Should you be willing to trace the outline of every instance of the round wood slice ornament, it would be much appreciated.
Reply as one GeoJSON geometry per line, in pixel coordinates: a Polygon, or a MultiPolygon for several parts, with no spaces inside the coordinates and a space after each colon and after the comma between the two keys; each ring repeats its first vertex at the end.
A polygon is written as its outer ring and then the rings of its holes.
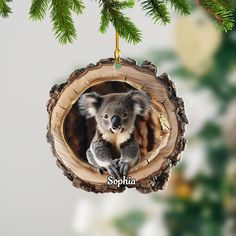
{"type": "Polygon", "coordinates": [[[181,153],[185,147],[186,141],[184,137],[185,126],[188,122],[185,113],[183,100],[176,95],[176,90],[174,85],[167,74],[157,75],[157,67],[150,62],[146,61],[139,67],[133,59],[121,59],[121,68],[117,69],[114,66],[115,60],[112,58],[100,60],[96,65],[90,64],[85,68],[74,71],[65,83],[53,86],[50,92],[50,100],[48,101],[47,108],[49,116],[47,139],[50,144],[58,166],[63,170],[65,176],[72,181],[74,186],[85,190],[97,193],[112,192],[122,192],[127,188],[134,188],[143,193],[147,193],[158,190],[163,188],[169,177],[171,167],[175,165],[181,159],[181,153]],[[86,157],[86,153],[95,134],[97,126],[95,119],[87,119],[81,115],[78,106],[78,101],[83,94],[89,92],[95,92],[102,95],[113,93],[121,93],[130,91],[131,90],[141,90],[146,92],[150,96],[151,100],[150,108],[144,117],[137,116],[135,123],[135,133],[136,139],[139,145],[140,155],[140,161],[130,169],[127,178],[118,179],[113,182],[109,181],[109,173],[106,171],[101,175],[93,165],[89,164],[86,157]]]}

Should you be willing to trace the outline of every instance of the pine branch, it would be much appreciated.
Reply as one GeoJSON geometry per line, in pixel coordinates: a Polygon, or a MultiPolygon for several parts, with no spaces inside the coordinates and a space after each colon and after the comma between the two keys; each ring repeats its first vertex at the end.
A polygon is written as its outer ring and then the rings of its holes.
{"type": "Polygon", "coordinates": [[[136,44],[140,42],[141,40],[141,32],[132,22],[128,17],[123,14],[124,13],[118,12],[115,17],[114,15],[111,19],[111,21],[116,30],[122,38],[124,38],[128,43],[132,43],[136,44]]]}
{"type": "Polygon", "coordinates": [[[71,2],[71,9],[78,15],[82,14],[84,8],[85,8],[84,4],[82,0],[70,0],[71,2]]]}
{"type": "Polygon", "coordinates": [[[141,40],[141,32],[133,23],[130,19],[129,17],[125,16],[123,12],[121,12],[122,9],[129,8],[133,7],[135,2],[132,0],[125,1],[121,2],[119,2],[115,0],[99,0],[99,5],[102,9],[101,11],[101,15],[100,32],[105,33],[108,27],[110,22],[112,23],[116,30],[122,38],[123,38],[128,42],[133,43],[135,44],[140,42],[141,40]]]}
{"type": "Polygon", "coordinates": [[[235,8],[236,6],[236,1],[234,0],[217,0],[221,5],[229,10],[231,10],[235,8]]]}
{"type": "Polygon", "coordinates": [[[105,33],[107,30],[109,26],[110,21],[109,16],[106,10],[104,9],[102,9],[101,12],[101,16],[100,27],[99,29],[101,33],[105,33]]]}
{"type": "Polygon", "coordinates": [[[174,7],[174,9],[178,12],[183,15],[186,15],[190,14],[190,7],[186,0],[168,0],[167,2],[169,1],[170,2],[172,7],[174,7]]]}
{"type": "MultiPolygon", "coordinates": [[[[32,3],[29,14],[32,20],[43,20],[48,10],[50,11],[50,15],[53,25],[53,30],[60,43],[65,43],[72,42],[76,37],[76,31],[72,17],[73,12],[78,15],[82,13],[84,6],[83,0],[32,0],[32,3]]],[[[100,3],[99,4],[101,11],[100,32],[104,33],[108,28],[110,23],[114,26],[116,30],[120,35],[123,38],[128,42],[137,43],[141,41],[141,32],[135,25],[128,16],[123,13],[124,8],[125,9],[133,8],[136,2],[135,0],[94,0],[100,3]]],[[[183,15],[190,14],[190,7],[187,0],[138,0],[143,10],[155,23],[157,22],[166,24],[170,22],[170,14],[166,5],[170,3],[172,7],[176,11],[183,15]]],[[[226,31],[231,30],[234,24],[233,9],[236,8],[236,0],[195,0],[195,2],[208,12],[208,13],[213,19],[221,30],[226,31]]],[[[12,12],[8,4],[13,0],[0,0],[0,16],[7,17],[12,12]]]]}
{"type": "Polygon", "coordinates": [[[50,15],[52,20],[53,26],[53,30],[60,43],[65,44],[69,42],[70,44],[75,38],[76,40],[76,31],[72,17],[72,11],[76,13],[77,15],[81,14],[84,8],[84,3],[80,0],[33,0],[32,3],[29,14],[30,14],[30,18],[34,20],[41,20],[45,18],[46,13],[48,9],[49,1],[50,3],[50,9],[51,13],[50,15]]]}
{"type": "Polygon", "coordinates": [[[48,8],[48,2],[49,4],[48,0],[33,0],[32,3],[29,14],[30,14],[30,18],[33,20],[40,20],[44,19],[44,18],[46,14],[46,12],[48,8]]]}
{"type": "Polygon", "coordinates": [[[0,16],[4,18],[8,17],[12,12],[10,7],[8,5],[9,2],[12,2],[8,0],[0,0],[0,16]]]}
{"type": "Polygon", "coordinates": [[[75,38],[76,40],[76,31],[71,14],[71,6],[67,0],[51,0],[50,11],[51,9],[51,14],[50,14],[53,24],[53,30],[60,43],[65,44],[68,42],[71,43],[75,38]]]}
{"type": "Polygon", "coordinates": [[[208,13],[216,23],[216,24],[220,29],[221,30],[226,32],[232,29],[234,25],[234,20],[233,13],[230,9],[229,11],[221,2],[223,1],[211,0],[213,1],[203,0],[197,0],[196,2],[208,12],[208,13]]]}
{"type": "Polygon", "coordinates": [[[135,0],[125,0],[127,1],[123,1],[121,2],[120,0],[119,5],[119,7],[122,11],[122,9],[133,8],[135,5],[135,0]]]}
{"type": "Polygon", "coordinates": [[[154,22],[154,23],[158,22],[166,24],[170,22],[170,17],[169,13],[167,9],[167,7],[164,1],[156,0],[142,0],[141,3],[142,8],[146,13],[146,15],[150,16],[154,22]]]}

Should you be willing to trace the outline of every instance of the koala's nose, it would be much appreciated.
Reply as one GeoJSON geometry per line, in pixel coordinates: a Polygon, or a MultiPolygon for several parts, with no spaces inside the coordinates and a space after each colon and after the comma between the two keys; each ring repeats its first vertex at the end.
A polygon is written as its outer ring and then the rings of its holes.
{"type": "Polygon", "coordinates": [[[112,127],[113,129],[117,129],[121,127],[121,118],[118,116],[116,115],[111,118],[112,127]]]}

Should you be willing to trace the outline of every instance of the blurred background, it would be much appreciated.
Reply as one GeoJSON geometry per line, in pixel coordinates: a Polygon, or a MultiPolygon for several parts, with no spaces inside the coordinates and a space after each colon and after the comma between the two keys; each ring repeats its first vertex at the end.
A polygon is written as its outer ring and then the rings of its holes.
{"type": "Polygon", "coordinates": [[[1,83],[0,102],[1,106],[0,161],[0,236],[13,236],[42,235],[73,236],[77,235],[90,236],[124,235],[129,236],[143,235],[154,236],[231,236],[236,235],[236,28],[227,34],[220,33],[212,24],[208,17],[200,9],[196,9],[191,16],[182,17],[174,15],[171,25],[165,26],[154,25],[139,9],[128,10],[128,13],[143,32],[143,42],[135,46],[121,42],[122,56],[134,58],[139,61],[150,60],[159,67],[159,73],[168,72],[178,88],[178,95],[184,99],[187,113],[190,123],[187,128],[188,145],[181,162],[174,168],[166,190],[148,195],[143,195],[134,190],[127,190],[121,194],[93,194],[74,188],[57,167],[45,137],[48,119],[46,109],[48,93],[52,85],[65,81],[73,71],[90,63],[96,63],[99,59],[113,56],[114,47],[114,29],[110,29],[104,36],[99,33],[99,10],[95,1],[88,2],[83,15],[77,21],[79,39],[71,45],[61,46],[53,36],[49,19],[39,23],[32,22],[27,18],[31,2],[23,0],[12,3],[14,13],[9,19],[0,19],[0,71],[1,83]]]}

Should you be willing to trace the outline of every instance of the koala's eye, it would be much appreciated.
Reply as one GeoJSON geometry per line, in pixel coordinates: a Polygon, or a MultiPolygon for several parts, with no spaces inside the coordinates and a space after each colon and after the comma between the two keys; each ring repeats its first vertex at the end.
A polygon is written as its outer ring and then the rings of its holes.
{"type": "Polygon", "coordinates": [[[104,114],[104,119],[108,119],[109,115],[108,117],[108,114],[104,114]]]}
{"type": "Polygon", "coordinates": [[[128,118],[128,113],[126,112],[124,112],[123,117],[124,119],[128,118]]]}

